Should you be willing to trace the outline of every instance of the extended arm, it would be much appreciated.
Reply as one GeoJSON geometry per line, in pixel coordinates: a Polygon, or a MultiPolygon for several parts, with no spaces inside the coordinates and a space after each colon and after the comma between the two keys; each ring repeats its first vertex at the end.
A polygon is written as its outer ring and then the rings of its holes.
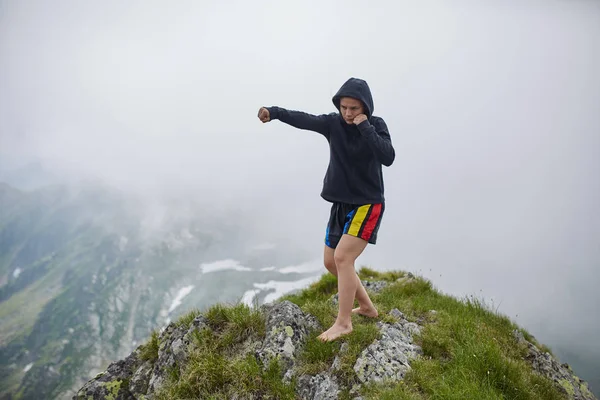
{"type": "Polygon", "coordinates": [[[372,125],[367,119],[357,125],[358,128],[361,133],[367,140],[370,147],[379,161],[384,165],[389,167],[393,162],[395,158],[395,152],[387,126],[382,119],[377,119],[372,125]]]}
{"type": "Polygon", "coordinates": [[[326,114],[319,115],[315,115],[299,111],[289,110],[281,107],[274,106],[265,108],[269,111],[271,121],[272,119],[277,119],[292,126],[300,129],[318,132],[327,137],[329,136],[329,127],[330,115],[326,114]]]}

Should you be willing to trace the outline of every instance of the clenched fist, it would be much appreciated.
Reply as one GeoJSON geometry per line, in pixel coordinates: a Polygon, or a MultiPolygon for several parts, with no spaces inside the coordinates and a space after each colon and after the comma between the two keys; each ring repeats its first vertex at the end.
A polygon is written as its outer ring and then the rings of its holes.
{"type": "Polygon", "coordinates": [[[270,120],[270,115],[269,110],[264,107],[259,108],[258,117],[263,123],[269,122],[270,120]]]}
{"type": "Polygon", "coordinates": [[[367,116],[364,114],[359,114],[354,118],[353,123],[356,125],[358,125],[366,120],[367,120],[367,116]]]}

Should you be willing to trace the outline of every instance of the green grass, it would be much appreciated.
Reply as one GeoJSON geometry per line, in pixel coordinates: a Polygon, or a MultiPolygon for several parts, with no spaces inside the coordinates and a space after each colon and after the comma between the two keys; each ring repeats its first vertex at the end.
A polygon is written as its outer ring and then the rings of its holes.
{"type": "MultiPolygon", "coordinates": [[[[519,328],[533,343],[538,345],[530,334],[517,326],[505,316],[496,313],[478,299],[472,298],[459,299],[442,294],[434,288],[429,281],[416,277],[411,280],[396,281],[407,276],[400,271],[381,273],[365,267],[358,272],[362,280],[385,280],[391,283],[381,293],[370,296],[380,312],[380,320],[392,321],[388,313],[395,308],[401,310],[409,321],[419,321],[426,326],[416,340],[423,349],[425,356],[412,362],[413,368],[402,383],[393,385],[373,385],[363,391],[365,398],[384,399],[563,399],[552,383],[535,374],[530,365],[521,359],[525,354],[525,348],[516,344],[512,331],[519,328]],[[434,315],[429,310],[437,310],[434,315]]],[[[286,298],[317,317],[324,327],[331,325],[335,318],[336,308],[327,301],[337,290],[335,278],[329,274],[306,290],[286,298]]],[[[361,351],[379,336],[373,321],[355,315],[353,319],[354,331],[343,340],[349,344],[349,350],[341,356],[341,369],[336,373],[343,385],[350,387],[357,382],[352,368],[361,351]]],[[[316,338],[317,334],[311,336],[300,360],[302,372],[315,373],[328,369],[341,347],[340,341],[333,344],[318,344],[316,338]]],[[[343,393],[341,398],[350,398],[347,393],[343,393]]]]}
{"type": "MultiPolygon", "coordinates": [[[[392,322],[390,311],[395,308],[401,310],[409,321],[417,321],[424,327],[414,340],[423,348],[424,356],[411,362],[412,369],[402,382],[369,385],[362,388],[361,395],[366,399],[397,399],[401,400],[442,399],[539,399],[552,400],[565,398],[553,383],[537,375],[523,358],[527,350],[524,345],[518,345],[512,333],[517,329],[535,344],[542,348],[529,333],[516,325],[507,317],[496,312],[480,300],[472,297],[460,299],[442,294],[427,280],[400,272],[380,273],[365,267],[358,272],[362,280],[385,280],[391,283],[378,294],[372,294],[371,298],[380,312],[379,321],[392,322]]],[[[311,332],[305,345],[297,359],[297,374],[289,385],[282,382],[283,371],[277,362],[272,362],[265,371],[251,352],[243,351],[249,343],[261,340],[265,334],[265,318],[254,308],[239,304],[231,306],[218,304],[204,312],[210,328],[195,333],[195,346],[184,369],[171,371],[169,379],[157,399],[192,398],[225,399],[236,395],[241,398],[295,399],[294,388],[296,377],[302,374],[316,374],[329,370],[335,358],[339,356],[340,368],[334,372],[342,388],[340,399],[352,399],[349,389],[358,382],[353,367],[361,352],[380,335],[375,320],[356,315],[353,319],[353,332],[340,340],[330,343],[323,343],[317,339],[320,331],[311,332]]],[[[337,279],[328,273],[302,292],[282,297],[279,301],[288,300],[298,305],[305,312],[313,314],[325,329],[335,321],[337,307],[329,300],[337,291],[337,279]]],[[[183,316],[179,322],[188,324],[200,313],[197,309],[183,316]]]]}
{"type": "Polygon", "coordinates": [[[158,358],[159,344],[159,334],[155,329],[151,334],[150,340],[141,347],[140,355],[140,359],[144,361],[154,361],[158,358]]]}
{"type": "Polygon", "coordinates": [[[40,279],[4,301],[0,306],[0,320],[2,320],[0,327],[0,346],[4,346],[19,336],[29,334],[34,326],[36,320],[42,312],[44,308],[52,299],[58,297],[63,290],[58,283],[44,278],[40,279]]]}
{"type": "Polygon", "coordinates": [[[180,317],[175,321],[176,326],[188,326],[192,323],[194,319],[202,314],[200,310],[196,308],[194,308],[189,311],[180,317]]]}
{"type": "MultiPolygon", "coordinates": [[[[229,399],[236,394],[241,398],[247,398],[251,395],[256,398],[273,399],[294,399],[294,381],[287,385],[282,382],[284,372],[276,359],[264,370],[253,354],[241,351],[246,343],[261,340],[265,337],[265,319],[258,311],[243,304],[228,306],[216,304],[205,312],[209,327],[194,333],[194,347],[183,370],[174,369],[170,371],[169,379],[156,398],[161,399],[186,398],[229,399]]],[[[194,320],[188,314],[187,320],[194,320]]]]}

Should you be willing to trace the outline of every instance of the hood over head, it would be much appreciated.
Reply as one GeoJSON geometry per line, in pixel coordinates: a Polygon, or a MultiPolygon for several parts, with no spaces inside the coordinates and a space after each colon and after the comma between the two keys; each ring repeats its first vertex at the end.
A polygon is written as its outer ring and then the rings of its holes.
{"type": "Polygon", "coordinates": [[[352,77],[345,82],[333,97],[332,100],[336,108],[340,111],[340,102],[342,97],[351,97],[360,100],[365,108],[365,113],[369,119],[373,115],[374,109],[374,104],[370,89],[366,81],[362,79],[352,77]]]}

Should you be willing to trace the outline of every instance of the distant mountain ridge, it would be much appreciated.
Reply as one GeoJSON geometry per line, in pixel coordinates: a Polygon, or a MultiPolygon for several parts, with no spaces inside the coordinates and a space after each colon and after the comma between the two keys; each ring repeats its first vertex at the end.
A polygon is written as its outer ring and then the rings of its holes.
{"type": "Polygon", "coordinates": [[[6,168],[0,170],[0,182],[3,182],[9,185],[22,190],[29,190],[38,189],[50,185],[61,183],[63,182],[57,175],[47,168],[39,161],[35,161],[18,167],[6,168]]]}
{"type": "Polygon", "coordinates": [[[248,292],[248,299],[260,292],[263,297],[274,289],[268,282],[301,280],[315,274],[309,271],[283,274],[274,269],[259,270],[264,266],[290,264],[304,256],[275,249],[257,250],[250,246],[248,229],[252,226],[233,210],[225,214],[212,212],[204,206],[185,201],[165,206],[147,200],[129,196],[94,181],[73,186],[55,184],[31,190],[21,190],[0,182],[0,399],[68,399],[87,379],[105,368],[110,361],[124,357],[156,327],[166,324],[190,303],[200,305],[217,300],[233,300],[248,292]],[[201,265],[224,259],[241,260],[252,279],[239,279],[239,272],[226,263],[213,271],[203,271],[201,265]],[[225,279],[229,282],[225,291],[219,283],[225,279]]]}

